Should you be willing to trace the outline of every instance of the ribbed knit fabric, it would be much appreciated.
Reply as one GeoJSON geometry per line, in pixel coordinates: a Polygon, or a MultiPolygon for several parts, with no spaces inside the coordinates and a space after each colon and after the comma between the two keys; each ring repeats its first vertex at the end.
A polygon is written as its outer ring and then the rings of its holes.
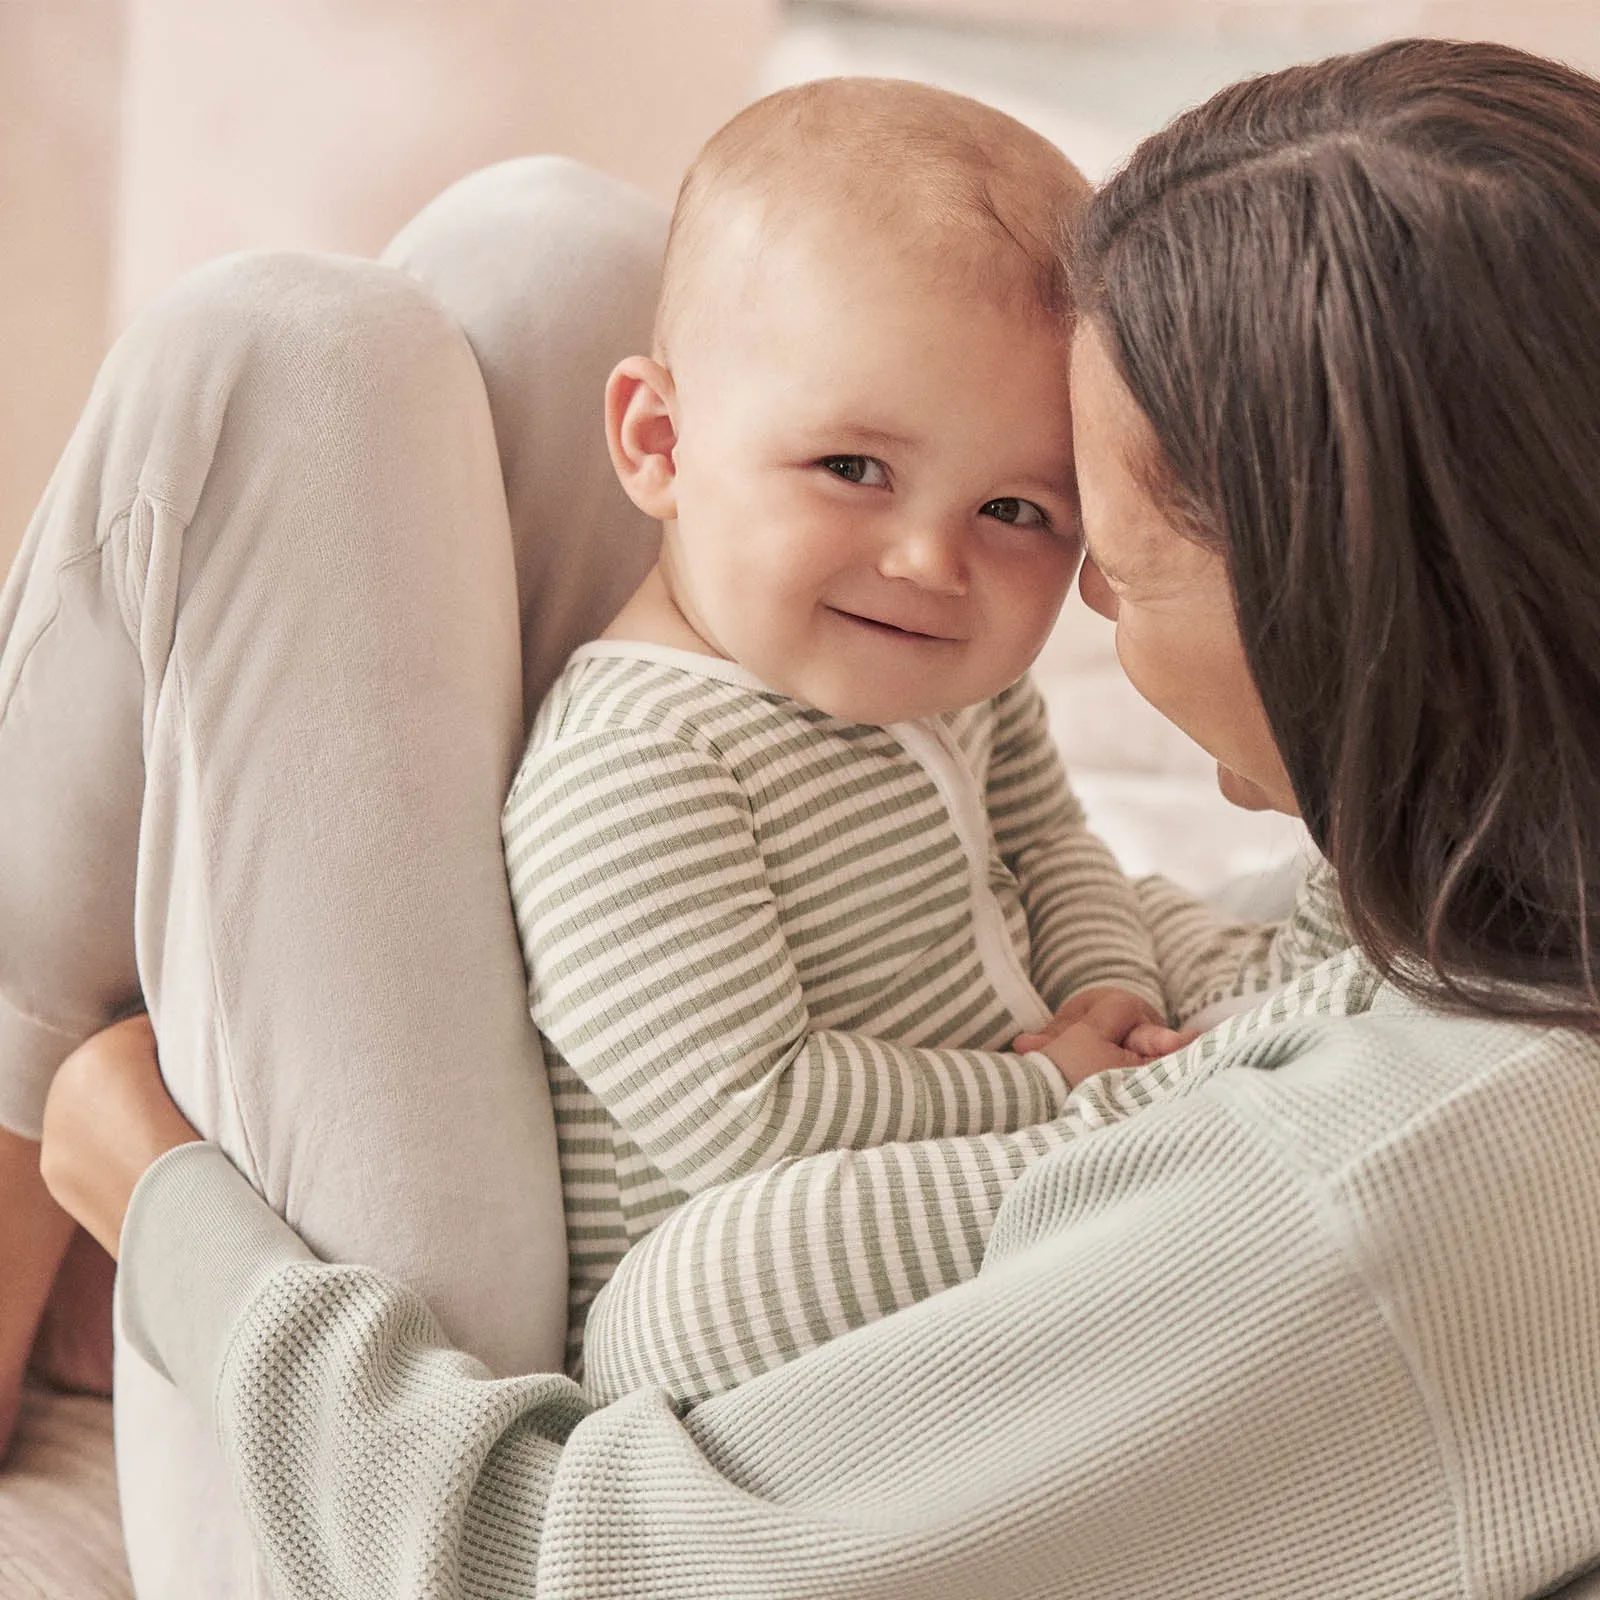
{"type": "MultiPolygon", "coordinates": [[[[1600,1555],[1600,1042],[1559,1032],[1433,1015],[1372,982],[1347,986],[1348,1015],[1318,1014],[1319,981],[1276,1022],[1237,1018],[1209,1073],[1166,1102],[1041,1155],[1008,1190],[977,1277],[685,1412],[651,1389],[595,1411],[565,1378],[494,1379],[448,1349],[417,1298],[376,1273],[314,1263],[215,1150],[190,1145],[159,1162],[137,1191],[122,1242],[123,1330],[214,1419],[280,1596],[650,1597],[654,1600],[982,1600],[1293,1597],[1297,1600],[1522,1600],[1600,1555]]],[[[775,1247],[764,1270],[789,1270],[775,1247]]]]}
{"type": "Polygon", "coordinates": [[[652,645],[609,641],[580,648],[542,707],[503,816],[508,869],[529,980],[530,1009],[544,1040],[560,1145],[571,1271],[569,1370],[578,1374],[587,1307],[629,1249],[693,1194],[813,1152],[1017,1129],[1054,1117],[1066,1098],[1066,1081],[1047,1056],[1011,1053],[1010,1040],[1085,986],[1120,985],[1165,1008],[1154,953],[1132,886],[1086,823],[1049,738],[1044,702],[1029,680],[962,714],[885,728],[843,722],[766,688],[735,664],[652,645]]]}
{"type": "Polygon", "coordinates": [[[1309,862],[1287,918],[1279,923],[1231,917],[1160,876],[1146,877],[1136,883],[1142,915],[1153,936],[1158,966],[1172,1014],[1180,1026],[1212,1026],[1208,1018],[1237,1011],[1251,996],[1260,996],[1300,978],[1351,944],[1334,871],[1319,855],[1309,862]]]}

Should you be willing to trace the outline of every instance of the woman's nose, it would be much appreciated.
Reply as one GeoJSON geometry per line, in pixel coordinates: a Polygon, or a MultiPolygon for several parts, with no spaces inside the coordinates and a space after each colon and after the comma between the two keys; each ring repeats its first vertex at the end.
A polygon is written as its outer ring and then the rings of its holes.
{"type": "Polygon", "coordinates": [[[1082,599],[1088,607],[1109,620],[1115,620],[1117,615],[1117,601],[1114,593],[1092,558],[1085,555],[1080,570],[1078,584],[1082,599]]]}
{"type": "Polygon", "coordinates": [[[920,587],[939,594],[963,595],[969,586],[964,539],[959,531],[936,526],[922,525],[904,531],[890,543],[880,559],[879,569],[884,577],[914,582],[920,587]]]}

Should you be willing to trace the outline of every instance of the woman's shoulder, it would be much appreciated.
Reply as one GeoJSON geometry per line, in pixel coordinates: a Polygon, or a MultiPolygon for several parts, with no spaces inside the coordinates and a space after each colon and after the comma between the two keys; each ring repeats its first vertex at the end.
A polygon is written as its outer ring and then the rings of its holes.
{"type": "Polygon", "coordinates": [[[1274,1369],[1303,1392],[1346,1383],[1345,1402],[1382,1389],[1395,1411],[1413,1415],[1412,1468],[1432,1475],[1452,1503],[1460,1556],[1484,1592],[1533,1593],[1600,1549],[1600,1440],[1594,1386],[1600,1277],[1600,1040],[1573,1032],[1432,1011],[1385,988],[1359,1014],[1303,1016],[1243,1037],[1220,1068],[1192,1091],[1057,1151],[1023,1176],[998,1217],[983,1270],[1041,1260],[1088,1224],[1130,1261],[1128,1294],[1152,1293],[1138,1262],[1162,1249],[1189,1275],[1183,1314],[1191,1325],[1254,1315],[1250,1338],[1275,1340],[1274,1369]],[[1496,1560],[1514,1568],[1490,1576],[1481,1564],[1496,1560]],[[1347,1382],[1332,1375],[1330,1365],[1353,1364],[1347,1382]]]}
{"type": "MultiPolygon", "coordinates": [[[[1330,1176],[1376,1162],[1426,1160],[1445,1152],[1455,1173],[1503,1162],[1529,1129],[1548,1139],[1580,1122],[1600,1141],[1600,1037],[1484,1015],[1446,1014],[1383,983],[1358,1013],[1307,1018],[1256,1043],[1272,1053],[1274,1071],[1219,1071],[1213,1092],[1295,1154],[1307,1168],[1330,1176]]],[[[1600,1163],[1591,1162],[1580,1175],[1587,1182],[1591,1168],[1600,1194],[1600,1163]]],[[[1234,1066],[1254,1065],[1247,1051],[1234,1066]]]]}

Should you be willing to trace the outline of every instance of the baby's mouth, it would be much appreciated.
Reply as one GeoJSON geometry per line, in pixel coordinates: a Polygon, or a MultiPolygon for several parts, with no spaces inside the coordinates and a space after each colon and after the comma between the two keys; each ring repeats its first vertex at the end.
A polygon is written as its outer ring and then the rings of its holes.
{"type": "Polygon", "coordinates": [[[829,607],[837,614],[846,619],[878,632],[887,637],[930,642],[954,642],[954,636],[950,634],[919,629],[837,607],[829,607]]]}

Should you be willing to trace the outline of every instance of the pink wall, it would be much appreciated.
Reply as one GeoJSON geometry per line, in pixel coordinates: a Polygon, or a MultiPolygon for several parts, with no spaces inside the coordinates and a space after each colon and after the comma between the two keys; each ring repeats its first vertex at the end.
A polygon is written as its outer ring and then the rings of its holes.
{"type": "Polygon", "coordinates": [[[572,154],[667,199],[702,139],[751,96],[777,0],[457,0],[436,4],[381,0],[128,0],[128,86],[123,110],[121,190],[125,203],[116,236],[118,314],[124,316],[183,268],[243,243],[263,241],[374,252],[422,202],[453,179],[485,162],[538,149],[572,154]]]}
{"type": "Polygon", "coordinates": [[[82,403],[104,347],[110,294],[110,218],[112,213],[121,7],[117,0],[40,0],[36,4],[0,3],[0,243],[0,573],[6,569],[29,515],[82,403]]]}
{"type": "MultiPolygon", "coordinates": [[[[371,254],[422,201],[458,175],[494,159],[538,149],[571,153],[666,199],[698,142],[754,93],[760,60],[779,26],[780,0],[0,0],[0,560],[3,572],[85,395],[109,332],[183,269],[223,251],[260,244],[326,247],[371,254]]],[[[880,9],[1122,34],[1166,34],[1170,28],[1301,30],[1323,23],[1502,37],[1600,72],[1600,0],[872,0],[880,9]]]]}
{"type": "Polygon", "coordinates": [[[699,142],[754,94],[758,62],[776,22],[776,0],[230,0],[8,0],[0,6],[0,391],[0,571],[5,569],[86,393],[109,332],[183,270],[221,252],[258,244],[322,247],[372,254],[422,202],[458,175],[496,159],[542,149],[574,155],[668,200],[699,142]]]}

